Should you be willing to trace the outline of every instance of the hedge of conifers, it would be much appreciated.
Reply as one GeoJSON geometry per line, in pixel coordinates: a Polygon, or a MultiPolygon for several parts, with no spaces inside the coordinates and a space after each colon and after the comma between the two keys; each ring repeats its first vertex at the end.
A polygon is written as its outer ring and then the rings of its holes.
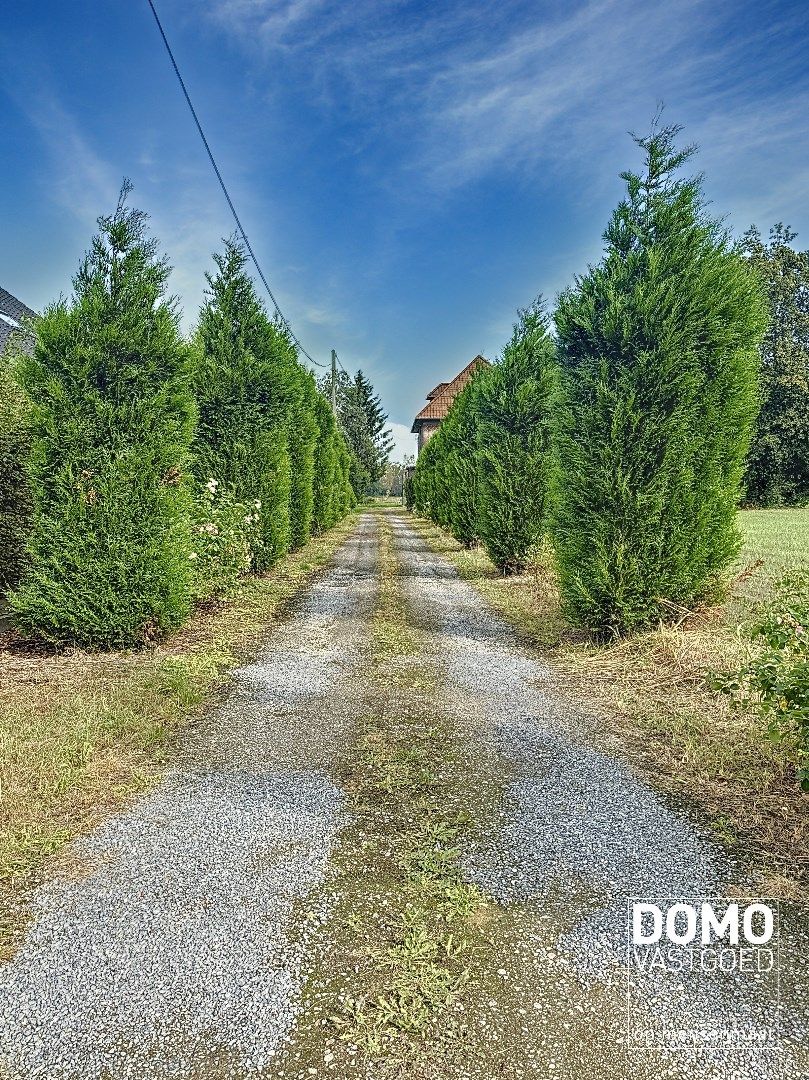
{"type": "Polygon", "coordinates": [[[181,624],[196,604],[222,592],[242,574],[265,571],[285,553],[336,524],[357,501],[348,481],[348,451],[342,434],[284,327],[270,319],[247,274],[243,250],[231,241],[218,256],[192,340],[182,338],[176,302],[167,293],[169,266],[147,234],[145,215],[127,206],[127,184],[114,214],[99,220],[99,230],[74,279],[72,297],[52,304],[36,322],[34,351],[11,353],[0,372],[0,583],[19,628],[38,640],[89,647],[130,647],[154,640],[181,624]]]}
{"type": "Polygon", "coordinates": [[[690,154],[675,149],[676,127],[638,141],[646,156],[643,175],[624,174],[627,191],[605,231],[604,257],[560,297],[555,316],[556,338],[551,337],[540,306],[524,313],[500,362],[473,378],[419,458],[411,489],[414,506],[467,544],[482,540],[495,564],[506,573],[520,570],[541,543],[553,547],[564,610],[572,622],[603,633],[622,633],[664,619],[718,592],[740,545],[734,521],[757,404],[758,349],[767,324],[766,303],[758,277],[705,209],[699,180],[679,178],[677,171],[690,154]]]}

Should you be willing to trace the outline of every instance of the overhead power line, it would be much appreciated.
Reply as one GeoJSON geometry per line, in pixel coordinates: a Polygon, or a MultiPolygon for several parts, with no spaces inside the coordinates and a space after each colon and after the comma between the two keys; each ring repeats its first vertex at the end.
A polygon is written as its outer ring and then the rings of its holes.
{"type": "Polygon", "coordinates": [[[278,317],[301,353],[314,365],[323,368],[329,366],[316,360],[305,350],[282,311],[260,266],[227,188],[181,74],[155,6],[153,0],[148,0],[149,5],[178,81],[211,164],[237,227],[238,233],[255,267],[261,281],[269,296],[278,317]]]}

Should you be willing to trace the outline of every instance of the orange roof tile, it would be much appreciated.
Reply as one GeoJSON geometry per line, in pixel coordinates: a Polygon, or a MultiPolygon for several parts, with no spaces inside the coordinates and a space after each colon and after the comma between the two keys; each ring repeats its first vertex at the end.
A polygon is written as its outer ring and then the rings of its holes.
{"type": "Polygon", "coordinates": [[[489,366],[489,362],[484,357],[477,355],[451,382],[441,384],[428,395],[428,403],[420,411],[415,418],[412,429],[412,433],[417,433],[421,422],[428,420],[441,420],[445,418],[454,400],[478,369],[482,366],[489,366]]]}

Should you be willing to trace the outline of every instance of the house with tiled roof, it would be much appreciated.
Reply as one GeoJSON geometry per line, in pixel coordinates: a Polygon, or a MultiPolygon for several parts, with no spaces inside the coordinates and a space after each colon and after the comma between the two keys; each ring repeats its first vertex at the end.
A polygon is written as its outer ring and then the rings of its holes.
{"type": "MultiPolygon", "coordinates": [[[[15,332],[21,330],[30,319],[35,317],[36,313],[6,290],[0,287],[0,354],[2,354],[9,340],[15,332]]],[[[27,339],[31,335],[25,335],[27,339]]]]}
{"type": "Polygon", "coordinates": [[[439,383],[427,396],[427,403],[416,416],[411,431],[418,436],[418,452],[420,453],[433,434],[437,431],[442,421],[447,415],[452,404],[456,397],[480,368],[489,366],[489,362],[479,354],[451,381],[439,383]]]}

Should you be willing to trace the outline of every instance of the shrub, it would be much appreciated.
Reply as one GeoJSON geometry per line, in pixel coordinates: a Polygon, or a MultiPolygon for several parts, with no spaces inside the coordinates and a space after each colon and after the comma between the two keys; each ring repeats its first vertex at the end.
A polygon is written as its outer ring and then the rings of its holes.
{"type": "Polygon", "coordinates": [[[254,569],[263,571],[277,561],[289,548],[291,540],[290,503],[292,484],[289,441],[291,416],[299,405],[302,389],[295,349],[284,330],[270,321],[246,270],[246,256],[241,246],[230,240],[221,254],[214,255],[218,273],[206,276],[209,285],[200,314],[196,338],[195,382],[200,414],[195,452],[195,474],[201,483],[214,476],[237,502],[261,504],[260,517],[261,541],[254,551],[254,569]]]}
{"type": "Polygon", "coordinates": [[[491,373],[487,372],[475,376],[456,397],[435,438],[440,439],[437,449],[441,456],[437,511],[442,523],[458,542],[469,548],[479,540],[478,495],[480,465],[477,446],[479,419],[478,412],[481,385],[491,373]]]}
{"type": "Polygon", "coordinates": [[[0,595],[18,583],[22,571],[25,543],[30,525],[31,503],[26,476],[26,468],[30,447],[30,421],[27,403],[12,374],[10,359],[0,356],[0,595]]]}
{"type": "Polygon", "coordinates": [[[311,537],[314,511],[314,487],[315,457],[319,426],[315,413],[317,400],[320,396],[314,379],[310,372],[298,365],[297,378],[299,385],[299,393],[290,414],[289,426],[290,484],[290,547],[295,550],[305,544],[311,537]]]}
{"type": "Polygon", "coordinates": [[[554,345],[548,333],[548,324],[541,302],[522,313],[501,361],[487,372],[477,389],[479,494],[477,511],[479,533],[494,564],[505,573],[517,572],[523,568],[529,555],[548,528],[549,489],[553,466],[552,417],[557,397],[558,379],[554,345]]]}
{"type": "Polygon", "coordinates": [[[555,536],[563,604],[568,618],[599,631],[624,632],[665,617],[670,611],[715,593],[740,544],[734,523],[744,463],[757,406],[757,349],[766,325],[765,305],[759,284],[716,221],[705,213],[699,180],[674,177],[691,152],[674,150],[677,128],[668,128],[636,143],[645,151],[645,175],[624,174],[628,192],[605,231],[605,257],[561,297],[556,319],[565,395],[559,444],[561,463],[555,536]]]}
{"type": "Polygon", "coordinates": [[[403,482],[403,494],[405,506],[407,510],[412,511],[415,509],[414,472],[407,468],[406,469],[403,482]]]}
{"type": "Polygon", "coordinates": [[[196,601],[204,601],[223,594],[233,587],[241,576],[250,571],[260,540],[260,500],[250,504],[238,503],[213,476],[203,484],[195,484],[194,498],[192,504],[192,549],[189,555],[193,565],[194,580],[193,593],[196,601]]]}
{"type": "Polygon", "coordinates": [[[313,500],[312,527],[315,534],[321,534],[333,526],[341,515],[341,501],[337,486],[342,484],[342,477],[339,470],[336,422],[330,406],[321,394],[317,394],[314,403],[314,417],[317,427],[314,455],[313,500]]]}
{"type": "Polygon", "coordinates": [[[191,580],[188,465],[195,412],[189,385],[188,354],[180,336],[177,308],[164,292],[170,269],[146,235],[144,214],[125,205],[130,186],[125,182],[115,214],[99,219],[99,231],[74,280],[73,299],[52,304],[38,322],[34,354],[20,362],[21,384],[33,403],[31,423],[32,450],[28,474],[34,503],[24,577],[9,599],[21,627],[40,639],[83,646],[133,646],[153,639],[183,620],[190,607],[191,580]]]}
{"type": "Polygon", "coordinates": [[[774,599],[761,622],[752,629],[751,637],[760,648],[759,656],[734,676],[719,683],[723,689],[734,694],[742,701],[756,704],[769,723],[769,736],[774,743],[785,747],[795,760],[798,778],[803,789],[809,791],[809,572],[796,572],[785,577],[777,586],[774,599]]]}

